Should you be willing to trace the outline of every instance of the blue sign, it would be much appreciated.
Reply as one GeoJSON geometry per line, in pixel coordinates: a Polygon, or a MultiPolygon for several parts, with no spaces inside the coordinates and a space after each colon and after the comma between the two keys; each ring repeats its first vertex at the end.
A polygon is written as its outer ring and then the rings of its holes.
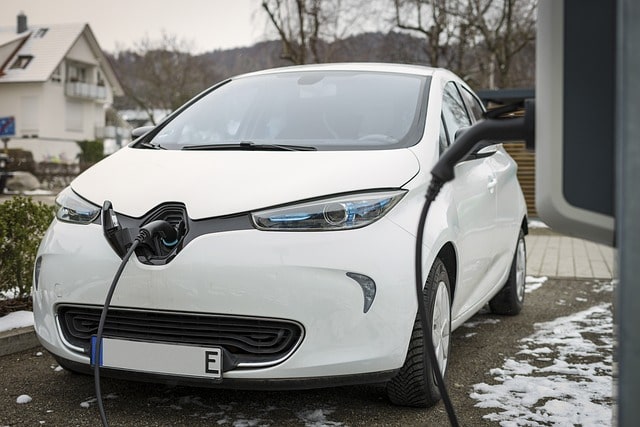
{"type": "Polygon", "coordinates": [[[15,135],[15,119],[12,115],[8,117],[0,117],[0,137],[6,137],[15,135]]]}

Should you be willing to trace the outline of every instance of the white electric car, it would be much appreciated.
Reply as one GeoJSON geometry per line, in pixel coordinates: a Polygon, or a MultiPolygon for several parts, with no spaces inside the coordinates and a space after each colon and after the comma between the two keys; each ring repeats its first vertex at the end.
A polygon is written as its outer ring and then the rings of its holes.
{"type": "MultiPolygon", "coordinates": [[[[170,242],[160,234],[139,247],[125,266],[108,310],[100,360],[102,375],[230,388],[308,388],[372,382],[386,383],[390,400],[400,405],[429,406],[440,398],[430,369],[423,370],[422,331],[417,316],[414,267],[417,226],[434,162],[454,143],[456,132],[482,119],[484,108],[465,82],[446,70],[395,64],[326,64],[266,70],[231,78],[207,90],[126,147],[81,174],[57,197],[58,212],[39,248],[34,275],[33,301],[37,337],[63,367],[76,372],[90,372],[92,344],[108,289],[123,258],[142,226],[163,219],[176,231],[170,242]]],[[[455,167],[455,180],[445,185],[429,211],[423,244],[423,300],[433,324],[432,334],[442,372],[446,371],[451,332],[488,303],[495,313],[518,314],[524,302],[526,207],[516,176],[516,165],[500,144],[487,140],[455,167]]]]}

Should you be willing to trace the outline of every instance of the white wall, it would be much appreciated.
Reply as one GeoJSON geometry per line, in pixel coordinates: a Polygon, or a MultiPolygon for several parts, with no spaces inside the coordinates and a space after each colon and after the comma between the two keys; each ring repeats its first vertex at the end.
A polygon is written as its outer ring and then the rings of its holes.
{"type": "Polygon", "coordinates": [[[64,82],[49,82],[43,83],[14,83],[0,85],[0,117],[14,116],[16,124],[16,137],[11,140],[8,147],[28,149],[33,152],[35,161],[43,161],[48,156],[58,156],[66,152],[63,157],[74,161],[79,150],[75,141],[95,139],[95,132],[96,126],[103,127],[105,123],[104,103],[91,100],[68,98],[64,93],[64,82]],[[71,129],[67,126],[68,122],[67,116],[73,112],[66,108],[68,103],[76,106],[76,110],[81,116],[80,124],[71,129]],[[33,135],[37,135],[37,139],[33,139],[33,135]]]}
{"type": "Polygon", "coordinates": [[[66,66],[64,61],[71,60],[89,67],[91,71],[87,78],[88,83],[96,84],[96,72],[100,66],[83,34],[70,50],[62,64],[61,82],[52,81],[27,83],[8,83],[0,84],[0,117],[14,116],[16,123],[16,135],[9,143],[9,148],[22,148],[33,152],[35,161],[41,161],[53,156],[74,162],[79,151],[76,141],[85,140],[94,140],[96,127],[105,127],[105,106],[113,103],[113,94],[108,82],[104,77],[107,91],[106,99],[99,100],[69,97],[65,94],[66,66]]]}

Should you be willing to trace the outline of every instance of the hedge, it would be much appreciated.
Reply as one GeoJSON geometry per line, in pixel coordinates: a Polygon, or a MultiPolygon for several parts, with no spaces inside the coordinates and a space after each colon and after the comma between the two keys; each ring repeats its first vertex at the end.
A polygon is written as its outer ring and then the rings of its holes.
{"type": "Polygon", "coordinates": [[[53,207],[26,197],[16,196],[0,204],[0,291],[16,290],[15,298],[23,298],[30,295],[32,280],[32,273],[39,244],[53,218],[55,210],[53,207]]]}

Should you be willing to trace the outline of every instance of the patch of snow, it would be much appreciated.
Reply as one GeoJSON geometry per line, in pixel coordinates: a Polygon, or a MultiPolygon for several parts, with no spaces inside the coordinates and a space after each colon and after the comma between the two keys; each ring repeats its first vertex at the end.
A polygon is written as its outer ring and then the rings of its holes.
{"type": "Polygon", "coordinates": [[[12,299],[16,297],[17,294],[18,296],[18,288],[16,287],[8,290],[0,291],[0,300],[12,299]]]}
{"type": "Polygon", "coordinates": [[[40,357],[44,354],[43,353],[39,351],[35,354],[37,356],[35,357],[40,357]]]}
{"type": "Polygon", "coordinates": [[[526,293],[530,293],[536,290],[542,286],[548,279],[548,277],[546,276],[537,277],[535,276],[526,276],[525,279],[525,291],[526,293]]]}
{"type": "Polygon", "coordinates": [[[480,325],[485,324],[496,324],[500,323],[500,319],[489,318],[487,319],[469,322],[464,323],[462,326],[468,328],[474,328],[480,325]]]}
{"type": "Polygon", "coordinates": [[[248,420],[244,419],[238,419],[233,422],[233,427],[252,427],[259,426],[261,421],[257,419],[252,419],[248,420]]]}
{"type": "Polygon", "coordinates": [[[340,422],[328,421],[326,417],[335,411],[332,409],[316,409],[314,410],[308,410],[302,411],[297,413],[298,418],[305,423],[305,427],[315,427],[336,426],[340,426],[345,425],[340,422]]]}
{"type": "Polygon", "coordinates": [[[603,282],[597,281],[593,284],[592,291],[596,293],[609,292],[613,292],[615,287],[618,283],[618,282],[617,278],[616,280],[608,281],[603,282]]]}
{"type": "Polygon", "coordinates": [[[483,417],[504,426],[579,425],[610,425],[612,421],[612,386],[613,324],[611,304],[602,304],[572,315],[536,325],[534,334],[522,340],[519,360],[507,359],[501,368],[492,369],[490,373],[494,378],[495,384],[480,383],[475,385],[471,397],[477,400],[476,407],[497,409],[497,411],[483,417]]]}
{"type": "Polygon", "coordinates": [[[95,398],[90,398],[80,403],[80,406],[83,408],[89,408],[91,405],[92,404],[97,402],[97,398],[93,397],[95,398]]]}
{"type": "Polygon", "coordinates": [[[0,317],[0,332],[7,331],[14,329],[25,327],[32,326],[34,325],[34,321],[33,312],[29,311],[17,311],[8,314],[4,316],[0,317]]]}
{"type": "Polygon", "coordinates": [[[48,195],[54,195],[53,191],[40,189],[36,189],[34,190],[30,190],[22,191],[21,194],[24,195],[29,196],[48,195]]]}
{"type": "Polygon", "coordinates": [[[25,394],[18,396],[16,400],[16,403],[21,404],[26,404],[31,402],[32,400],[32,398],[28,395],[25,394]]]}
{"type": "Polygon", "coordinates": [[[529,220],[528,223],[528,227],[531,228],[551,228],[543,222],[539,220],[529,220]]]}

